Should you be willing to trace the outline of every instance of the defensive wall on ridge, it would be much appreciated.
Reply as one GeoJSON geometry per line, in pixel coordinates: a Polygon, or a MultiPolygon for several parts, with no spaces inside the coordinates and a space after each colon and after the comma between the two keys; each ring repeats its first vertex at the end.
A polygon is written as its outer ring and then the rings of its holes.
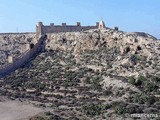
{"type": "MultiPolygon", "coordinates": [[[[106,28],[104,22],[102,21],[98,22],[97,22],[95,26],[81,26],[81,23],[79,22],[77,22],[77,25],[66,25],[66,23],[62,23],[62,25],[55,25],[52,23],[48,26],[43,25],[43,23],[42,22],[38,22],[36,26],[36,36],[37,42],[34,46],[34,43],[31,48],[31,46],[20,56],[16,58],[14,58],[11,56],[7,57],[9,58],[8,61],[9,63],[0,67],[0,77],[4,76],[10,73],[23,66],[39,53],[43,49],[45,48],[45,42],[47,35],[45,34],[50,33],[67,32],[76,32],[88,30],[93,29],[101,29],[106,28]]],[[[6,33],[1,33],[1,35],[4,35],[8,33],[6,33]]],[[[16,33],[10,33],[13,34],[18,34],[16,33]]],[[[28,34],[26,33],[20,33],[23,34],[28,34]]]]}
{"type": "Polygon", "coordinates": [[[34,46],[33,48],[29,49],[20,56],[16,58],[13,58],[13,62],[11,63],[9,63],[5,65],[0,67],[0,77],[5,75],[11,72],[16,70],[18,68],[22,67],[24,65],[40,52],[44,47],[44,42],[46,38],[46,36],[42,36],[34,46]]]}
{"type": "Polygon", "coordinates": [[[94,26],[81,26],[81,23],[79,22],[78,21],[76,25],[67,25],[66,23],[62,23],[62,25],[54,25],[54,23],[50,23],[50,25],[43,25],[43,24],[42,22],[38,22],[36,26],[36,34],[37,36],[42,35],[47,33],[51,33],[66,32],[76,32],[88,30],[93,29],[98,29],[105,28],[105,25],[103,21],[99,21],[101,22],[96,22],[96,25],[94,26]]]}

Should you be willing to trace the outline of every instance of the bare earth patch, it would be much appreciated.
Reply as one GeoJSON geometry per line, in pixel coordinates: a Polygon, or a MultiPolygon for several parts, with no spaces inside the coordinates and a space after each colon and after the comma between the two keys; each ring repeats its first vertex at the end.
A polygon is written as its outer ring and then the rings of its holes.
{"type": "Polygon", "coordinates": [[[3,120],[26,120],[30,117],[40,113],[44,111],[43,110],[39,108],[33,106],[33,105],[17,101],[2,101],[4,102],[0,102],[0,118],[3,118],[3,120]]]}

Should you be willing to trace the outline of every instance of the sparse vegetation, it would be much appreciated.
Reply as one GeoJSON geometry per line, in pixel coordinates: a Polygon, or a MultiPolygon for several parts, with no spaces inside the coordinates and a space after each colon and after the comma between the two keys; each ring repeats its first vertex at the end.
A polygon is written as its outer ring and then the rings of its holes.
{"type": "Polygon", "coordinates": [[[83,105],[82,110],[85,114],[91,116],[100,115],[104,113],[110,106],[108,105],[102,104],[88,103],[90,104],[83,105]]]}
{"type": "Polygon", "coordinates": [[[133,85],[138,86],[142,84],[142,81],[140,79],[136,79],[133,77],[129,77],[129,78],[128,82],[133,85]]]}
{"type": "Polygon", "coordinates": [[[115,111],[118,115],[122,115],[122,114],[126,113],[126,111],[125,107],[121,106],[117,106],[115,109],[115,111]]]}
{"type": "Polygon", "coordinates": [[[153,104],[155,101],[155,97],[150,95],[148,95],[144,93],[140,94],[137,93],[131,96],[133,97],[131,98],[134,103],[145,104],[153,104]]]}
{"type": "MultiPolygon", "coordinates": [[[[119,117],[124,117],[125,113],[133,114],[136,113],[146,113],[150,112],[156,113],[160,113],[159,96],[160,79],[159,72],[159,54],[155,49],[159,47],[149,47],[150,41],[154,42],[151,38],[147,38],[148,43],[146,45],[144,39],[141,40],[144,45],[140,45],[139,38],[133,35],[135,34],[130,35],[122,32],[108,29],[103,31],[95,30],[82,32],[74,34],[70,33],[65,33],[51,34],[46,44],[46,50],[37,56],[28,64],[22,68],[16,70],[16,71],[0,80],[0,94],[3,96],[8,96],[11,100],[31,101],[32,104],[46,110],[51,110],[30,119],[31,120],[72,120],[111,119],[115,119],[119,117]],[[150,53],[149,57],[146,53],[150,53]]],[[[14,50],[13,54],[17,55],[23,53],[20,51],[14,50]]],[[[31,43],[33,41],[26,38],[27,41],[31,43]]],[[[6,62],[2,60],[0,64],[4,64],[6,62]]]]}

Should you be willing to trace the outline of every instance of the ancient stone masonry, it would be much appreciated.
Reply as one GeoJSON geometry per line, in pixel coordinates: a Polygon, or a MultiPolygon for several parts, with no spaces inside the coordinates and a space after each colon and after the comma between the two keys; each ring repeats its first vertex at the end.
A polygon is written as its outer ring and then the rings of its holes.
{"type": "Polygon", "coordinates": [[[43,25],[43,24],[42,22],[38,22],[36,26],[36,32],[37,38],[40,34],[41,35],[48,33],[52,33],[65,32],[76,32],[88,30],[93,29],[101,29],[105,28],[105,23],[102,21],[98,22],[97,22],[95,26],[81,26],[81,23],[79,22],[78,21],[76,25],[67,25],[66,23],[62,23],[62,25],[54,25],[54,23],[51,23],[51,24],[47,26],[43,25]]]}
{"type": "MultiPolygon", "coordinates": [[[[88,30],[93,29],[102,29],[106,28],[104,22],[102,21],[98,22],[97,22],[95,26],[81,26],[81,23],[79,22],[78,21],[76,25],[66,25],[66,23],[62,23],[62,25],[54,25],[54,23],[52,23],[48,26],[43,25],[43,23],[42,22],[38,22],[36,26],[36,36],[37,42],[34,46],[34,44],[26,44],[26,50],[22,55],[17,58],[13,58],[13,56],[8,56],[8,64],[5,65],[0,67],[0,77],[2,77],[10,73],[23,66],[27,63],[40,52],[44,50],[45,46],[45,41],[47,38],[47,33],[51,33],[68,32],[76,32],[88,30]]],[[[4,32],[3,34],[5,34],[4,32]]]]}
{"type": "Polygon", "coordinates": [[[8,57],[8,64],[5,65],[0,67],[0,77],[2,77],[10,73],[23,66],[27,63],[40,52],[44,49],[45,44],[44,43],[46,39],[46,35],[44,35],[40,37],[41,38],[37,40],[39,41],[33,46],[31,45],[28,50],[23,53],[22,55],[17,58],[14,58],[11,56],[8,57]]]}

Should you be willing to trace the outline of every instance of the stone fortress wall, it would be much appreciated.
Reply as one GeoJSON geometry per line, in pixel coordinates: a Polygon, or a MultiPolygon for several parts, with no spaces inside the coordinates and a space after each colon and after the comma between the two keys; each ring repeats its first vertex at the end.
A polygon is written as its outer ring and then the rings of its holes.
{"type": "Polygon", "coordinates": [[[38,41],[32,48],[27,48],[29,49],[25,51],[22,55],[17,58],[14,58],[11,56],[10,55],[8,61],[9,63],[5,65],[0,67],[0,77],[6,75],[11,72],[16,70],[18,68],[22,67],[24,65],[40,52],[44,47],[44,42],[46,38],[46,36],[42,36],[38,41]]]}
{"type": "Polygon", "coordinates": [[[79,22],[78,21],[76,25],[67,25],[66,23],[62,23],[62,25],[54,25],[54,23],[50,23],[50,25],[46,26],[45,24],[44,26],[42,22],[38,22],[36,26],[36,34],[37,36],[42,35],[48,33],[52,33],[67,32],[75,32],[84,31],[92,29],[100,29],[105,28],[105,25],[103,21],[99,21],[101,22],[97,22],[95,26],[81,26],[81,23],[79,22]]]}
{"type": "MultiPolygon", "coordinates": [[[[2,77],[10,73],[23,66],[39,53],[41,51],[45,48],[45,41],[47,38],[47,33],[51,33],[68,32],[76,32],[88,30],[93,29],[101,29],[105,28],[105,25],[103,21],[99,21],[101,22],[97,22],[95,26],[81,26],[80,22],[77,22],[77,25],[66,25],[66,23],[62,23],[62,25],[55,25],[52,23],[48,26],[44,26],[42,22],[38,22],[36,26],[36,36],[37,42],[34,46],[34,44],[26,45],[28,49],[20,56],[18,58],[14,58],[11,56],[8,57],[8,64],[4,65],[0,67],[0,77],[2,77]]],[[[3,33],[1,34],[5,34],[7,33],[3,33]]]]}

